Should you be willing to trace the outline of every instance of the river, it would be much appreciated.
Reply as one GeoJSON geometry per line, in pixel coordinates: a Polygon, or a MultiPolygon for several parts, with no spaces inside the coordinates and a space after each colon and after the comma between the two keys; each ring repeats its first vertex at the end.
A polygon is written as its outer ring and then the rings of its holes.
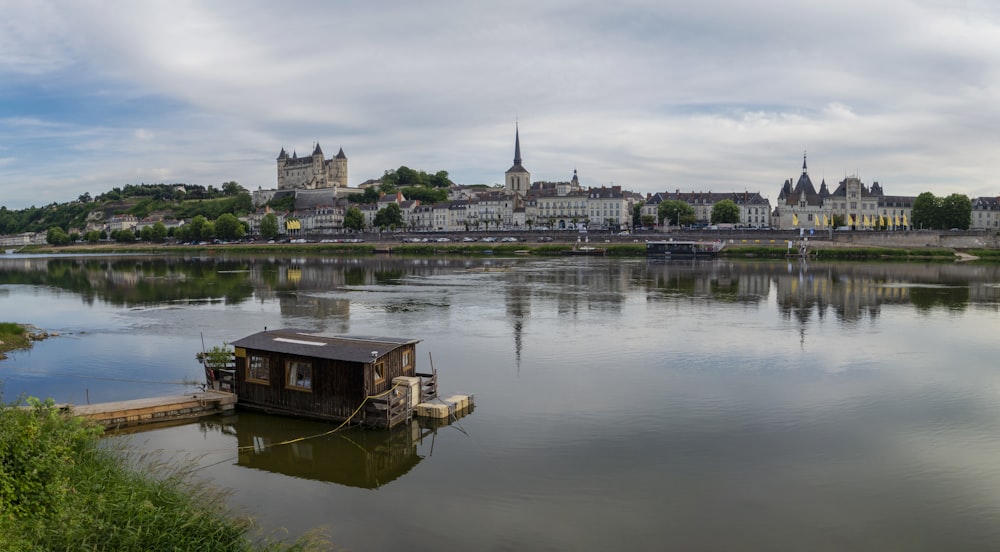
{"type": "Polygon", "coordinates": [[[321,526],[336,544],[352,550],[420,549],[483,550],[987,550],[1000,541],[1000,267],[968,264],[748,262],[654,262],[597,258],[340,258],[309,256],[218,255],[90,257],[0,256],[0,320],[29,323],[60,334],[0,363],[4,401],[28,394],[78,404],[184,392],[203,376],[195,353],[266,328],[292,327],[319,331],[419,338],[417,369],[437,368],[442,394],[474,393],[475,410],[447,426],[416,422],[394,432],[353,429],[328,436],[329,424],[246,413],[111,437],[123,446],[194,466],[195,476],[228,491],[228,504],[254,518],[267,533],[294,536],[321,526]]]}

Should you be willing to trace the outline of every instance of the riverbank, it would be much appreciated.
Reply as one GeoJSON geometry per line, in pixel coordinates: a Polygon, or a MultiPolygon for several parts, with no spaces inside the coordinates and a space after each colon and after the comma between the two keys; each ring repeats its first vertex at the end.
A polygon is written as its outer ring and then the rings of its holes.
{"type": "Polygon", "coordinates": [[[33,326],[29,325],[24,325],[11,322],[0,322],[0,360],[7,358],[6,353],[18,350],[29,350],[33,342],[42,340],[59,334],[55,333],[51,334],[33,326]]]}
{"type": "MultiPolygon", "coordinates": [[[[519,255],[538,256],[561,256],[577,244],[566,242],[553,243],[519,242],[502,243],[462,242],[403,243],[387,241],[352,243],[255,243],[190,245],[112,244],[61,246],[36,246],[26,249],[23,253],[47,254],[189,254],[194,253],[211,255],[229,252],[253,254],[272,254],[281,253],[360,256],[379,255],[427,256],[436,255],[478,256],[486,255],[507,256],[519,255]]],[[[941,261],[968,260],[968,256],[994,262],[1000,260],[1000,250],[980,248],[974,249],[958,249],[931,246],[915,247],[886,247],[845,242],[813,239],[809,243],[807,258],[822,260],[932,260],[941,261]]],[[[797,249],[791,253],[785,241],[771,239],[769,243],[754,243],[747,240],[732,240],[719,255],[725,258],[783,258],[798,255],[797,249]]],[[[631,258],[646,257],[645,242],[619,242],[592,240],[590,245],[599,244],[608,257],[631,258]]]]}
{"type": "Polygon", "coordinates": [[[216,550],[235,551],[328,549],[328,543],[318,535],[310,535],[287,545],[260,538],[252,519],[229,512],[220,490],[195,482],[191,468],[130,458],[125,451],[101,443],[101,429],[60,411],[50,400],[27,399],[27,405],[0,405],[0,467],[0,550],[109,550],[132,551],[163,550],[216,550]],[[153,464],[156,472],[132,467],[153,464]]]}

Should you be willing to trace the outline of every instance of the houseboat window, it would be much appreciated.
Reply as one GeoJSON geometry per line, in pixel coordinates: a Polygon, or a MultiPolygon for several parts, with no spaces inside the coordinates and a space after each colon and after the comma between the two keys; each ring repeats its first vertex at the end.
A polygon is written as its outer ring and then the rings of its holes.
{"type": "Polygon", "coordinates": [[[374,381],[377,383],[385,379],[385,362],[379,362],[374,365],[373,369],[374,381]]]}
{"type": "Polygon", "coordinates": [[[268,357],[255,354],[251,354],[249,357],[247,375],[247,380],[259,383],[269,383],[269,371],[270,365],[268,357]]]}
{"type": "Polygon", "coordinates": [[[410,352],[408,351],[403,351],[402,356],[402,364],[404,369],[408,369],[411,365],[410,360],[410,352]]]}
{"type": "Polygon", "coordinates": [[[298,389],[311,390],[312,372],[311,363],[298,361],[288,361],[286,366],[288,377],[288,387],[298,389]]]}

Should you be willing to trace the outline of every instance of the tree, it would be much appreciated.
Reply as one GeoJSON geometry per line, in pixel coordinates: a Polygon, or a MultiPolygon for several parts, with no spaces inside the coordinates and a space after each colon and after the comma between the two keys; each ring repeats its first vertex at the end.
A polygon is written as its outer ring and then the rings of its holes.
{"type": "Polygon", "coordinates": [[[220,239],[225,240],[233,240],[241,238],[246,233],[242,223],[232,214],[226,213],[217,218],[214,224],[215,236],[220,239]]]}
{"type": "Polygon", "coordinates": [[[972,205],[971,201],[967,196],[960,194],[951,194],[941,200],[940,213],[939,219],[942,224],[941,229],[952,228],[958,228],[964,230],[968,229],[971,223],[972,205]]]}
{"type": "Polygon", "coordinates": [[[930,192],[925,192],[920,194],[915,198],[911,212],[911,226],[924,229],[941,228],[938,218],[939,212],[939,200],[930,192]]]}
{"type": "Polygon", "coordinates": [[[711,213],[711,223],[716,224],[720,223],[727,224],[736,224],[740,222],[740,208],[733,200],[725,199],[714,204],[711,213]]]}
{"type": "Polygon", "coordinates": [[[60,246],[70,243],[69,236],[61,227],[55,226],[48,229],[46,236],[46,242],[52,245],[60,246]]]}
{"type": "Polygon", "coordinates": [[[656,220],[656,217],[652,215],[641,215],[641,226],[646,227],[650,227],[654,225],[656,220]]]}
{"type": "Polygon", "coordinates": [[[428,181],[428,185],[434,188],[450,188],[454,183],[450,179],[447,171],[442,170],[429,177],[428,181]]]}
{"type": "Polygon", "coordinates": [[[230,181],[222,184],[222,190],[225,196],[234,196],[247,191],[235,181],[230,181]]]}
{"type": "Polygon", "coordinates": [[[273,239],[277,237],[279,232],[277,216],[273,213],[268,213],[261,219],[259,230],[261,236],[266,239],[273,239]]]}
{"type": "Polygon", "coordinates": [[[158,243],[163,242],[167,235],[168,231],[164,224],[160,221],[158,221],[152,226],[151,235],[151,240],[158,243]]]}
{"type": "Polygon", "coordinates": [[[642,220],[641,209],[645,203],[640,201],[633,205],[632,210],[631,225],[633,229],[637,228],[643,225],[642,220]]]}
{"type": "Polygon", "coordinates": [[[132,230],[127,229],[114,232],[113,238],[116,242],[123,243],[130,243],[135,241],[135,236],[132,230]]]}
{"type": "Polygon", "coordinates": [[[693,223],[695,214],[693,207],[685,202],[678,200],[666,200],[659,204],[657,210],[657,217],[661,225],[665,222],[670,225],[677,225],[685,223],[693,223]]]}
{"type": "Polygon", "coordinates": [[[195,241],[208,238],[208,237],[204,231],[207,221],[206,217],[197,214],[187,225],[187,231],[191,240],[195,241]]]}
{"type": "Polygon", "coordinates": [[[268,204],[273,210],[278,211],[289,212],[295,210],[295,199],[293,195],[289,195],[276,199],[272,199],[268,204]]]}
{"type": "Polygon", "coordinates": [[[95,230],[92,230],[85,233],[84,238],[87,242],[91,244],[95,244],[99,242],[101,238],[99,232],[95,230]]]}
{"type": "Polygon", "coordinates": [[[390,203],[377,212],[373,222],[375,227],[386,228],[395,228],[403,226],[402,210],[397,203],[390,203]]]}
{"type": "Polygon", "coordinates": [[[206,223],[202,226],[199,239],[203,241],[207,241],[213,239],[215,236],[215,228],[214,221],[206,221],[206,223]]]}
{"type": "Polygon", "coordinates": [[[152,227],[148,225],[142,228],[139,232],[139,237],[142,241],[151,242],[152,240],[152,227]]]}
{"type": "Polygon", "coordinates": [[[347,209],[344,218],[343,227],[351,230],[360,231],[364,229],[365,219],[363,214],[358,207],[352,206],[347,209]]]}

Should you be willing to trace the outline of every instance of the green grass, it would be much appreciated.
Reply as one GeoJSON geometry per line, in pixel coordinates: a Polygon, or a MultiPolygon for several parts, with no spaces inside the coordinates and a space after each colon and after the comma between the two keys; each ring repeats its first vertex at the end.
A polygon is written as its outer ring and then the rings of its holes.
{"type": "Polygon", "coordinates": [[[30,348],[31,342],[27,334],[25,327],[19,324],[11,322],[0,322],[0,360],[5,358],[4,353],[16,350],[22,350],[30,348]]]}
{"type": "Polygon", "coordinates": [[[1000,250],[992,249],[970,249],[968,250],[964,250],[963,252],[980,258],[984,260],[991,261],[1000,261],[1000,250]]]}
{"type": "Polygon", "coordinates": [[[27,405],[0,405],[0,551],[116,550],[121,551],[174,550],[225,551],[278,550],[320,550],[328,545],[320,535],[311,535],[287,545],[261,537],[250,519],[236,516],[226,509],[221,492],[195,482],[191,468],[152,463],[148,458],[130,458],[125,451],[108,446],[100,440],[101,430],[62,412],[49,401],[28,398],[27,405]]]}

